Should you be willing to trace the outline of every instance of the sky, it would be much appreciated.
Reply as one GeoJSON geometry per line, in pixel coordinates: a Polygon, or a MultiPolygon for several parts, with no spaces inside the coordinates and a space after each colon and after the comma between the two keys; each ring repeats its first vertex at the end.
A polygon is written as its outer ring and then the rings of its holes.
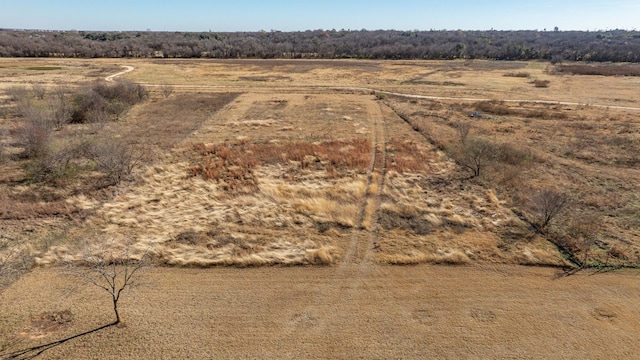
{"type": "Polygon", "coordinates": [[[455,1],[409,0],[347,0],[299,1],[281,0],[183,0],[177,1],[155,0],[117,0],[105,1],[83,0],[0,0],[0,28],[11,29],[76,30],[124,31],[129,30],[174,31],[257,31],[261,30],[298,31],[322,29],[376,30],[380,29],[411,30],[491,30],[551,30],[556,26],[561,30],[581,30],[640,29],[640,0],[547,0],[531,1],[505,0],[483,1],[459,0],[455,1]]]}

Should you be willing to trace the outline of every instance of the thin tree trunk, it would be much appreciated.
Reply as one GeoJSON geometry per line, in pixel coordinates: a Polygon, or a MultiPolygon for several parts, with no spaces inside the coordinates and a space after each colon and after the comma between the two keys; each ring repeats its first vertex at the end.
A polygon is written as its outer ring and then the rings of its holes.
{"type": "Polygon", "coordinates": [[[116,318],[114,324],[119,324],[121,320],[120,321],[119,311],[118,313],[117,299],[114,298],[113,301],[113,307],[116,318]]]}

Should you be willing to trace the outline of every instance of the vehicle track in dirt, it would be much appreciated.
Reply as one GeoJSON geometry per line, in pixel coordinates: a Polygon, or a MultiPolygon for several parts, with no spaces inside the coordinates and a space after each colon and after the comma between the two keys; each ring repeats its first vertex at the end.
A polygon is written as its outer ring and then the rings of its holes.
{"type": "Polygon", "coordinates": [[[385,184],[386,166],[386,153],[387,131],[380,103],[372,99],[366,102],[367,116],[370,128],[371,154],[367,176],[366,189],[360,204],[358,213],[346,251],[341,263],[332,274],[330,281],[315,286],[316,296],[312,298],[302,310],[294,311],[290,314],[290,320],[284,332],[288,338],[294,334],[311,332],[319,339],[329,341],[332,336],[330,329],[339,324],[347,324],[355,321],[354,314],[352,310],[357,304],[360,292],[363,288],[367,288],[371,277],[378,273],[383,274],[387,271],[375,264],[373,257],[373,250],[377,237],[377,214],[381,201],[380,194],[385,184]],[[323,306],[328,303],[333,304],[333,312],[327,313],[322,311],[323,306]]]}
{"type": "Polygon", "coordinates": [[[377,210],[380,203],[379,195],[384,185],[386,157],[386,138],[385,123],[379,103],[371,101],[367,105],[368,118],[371,128],[371,145],[372,145],[370,162],[367,174],[367,178],[365,194],[360,204],[358,214],[355,223],[351,240],[342,262],[343,266],[354,263],[359,264],[371,261],[369,255],[375,241],[375,231],[377,228],[377,210]]]}
{"type": "Polygon", "coordinates": [[[114,82],[116,77],[118,77],[130,72],[134,71],[136,69],[132,66],[126,65],[122,65],[120,66],[126,69],[122,71],[111,75],[106,77],[105,76],[105,81],[110,82],[114,82]]]}

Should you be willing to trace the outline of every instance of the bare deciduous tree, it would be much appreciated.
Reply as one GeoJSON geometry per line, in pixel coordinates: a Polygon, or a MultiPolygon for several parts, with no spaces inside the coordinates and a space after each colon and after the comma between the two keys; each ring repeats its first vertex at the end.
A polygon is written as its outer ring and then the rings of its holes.
{"type": "MultiPolygon", "coordinates": [[[[603,227],[602,219],[596,213],[587,213],[575,217],[571,220],[567,230],[569,237],[575,241],[579,251],[582,251],[583,254],[581,262],[583,267],[588,266],[590,253],[592,248],[598,241],[599,235],[602,231],[603,227]]],[[[607,261],[604,266],[608,263],[611,247],[609,247],[609,251],[607,253],[607,261]]]]}
{"type": "Polygon", "coordinates": [[[494,160],[497,153],[497,148],[491,141],[481,138],[469,138],[463,143],[455,145],[450,148],[449,153],[455,160],[460,165],[472,171],[472,177],[477,177],[481,175],[481,171],[486,167],[494,160]]]}
{"type": "Polygon", "coordinates": [[[537,191],[532,198],[532,207],[536,214],[537,218],[534,224],[538,232],[544,232],[548,226],[565,208],[568,204],[570,198],[565,194],[549,189],[543,189],[537,191]]]}
{"type": "Polygon", "coordinates": [[[469,134],[471,127],[471,126],[468,122],[464,122],[461,121],[454,123],[454,126],[458,135],[460,139],[460,142],[464,144],[469,134]]]}
{"type": "Polygon", "coordinates": [[[66,273],[80,282],[95,286],[109,294],[112,302],[115,319],[113,325],[122,322],[118,306],[123,292],[127,289],[136,287],[140,285],[140,273],[148,264],[148,252],[134,253],[132,243],[128,240],[123,243],[113,239],[93,246],[87,245],[85,251],[81,254],[80,259],[66,261],[64,269],[66,273]]]}

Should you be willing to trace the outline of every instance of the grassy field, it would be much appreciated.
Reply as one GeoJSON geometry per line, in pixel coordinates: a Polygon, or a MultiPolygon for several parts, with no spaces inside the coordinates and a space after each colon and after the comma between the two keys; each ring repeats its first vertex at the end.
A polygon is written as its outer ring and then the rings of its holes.
{"type": "Polygon", "coordinates": [[[79,99],[108,76],[122,70],[121,64],[106,60],[0,59],[0,269],[16,270],[2,278],[0,335],[9,341],[3,355],[109,324],[109,299],[90,286],[81,286],[68,297],[69,278],[57,270],[65,262],[87,265],[87,254],[108,241],[130,245],[129,256],[149,256],[154,266],[142,274],[151,285],[136,289],[122,299],[124,322],[47,349],[44,358],[113,358],[124,352],[132,358],[341,358],[438,357],[469,358],[628,357],[638,350],[630,335],[637,323],[637,267],[640,262],[640,135],[638,78],[621,76],[567,75],[545,62],[426,61],[129,60],[135,70],[119,77],[146,85],[150,97],[103,121],[65,124],[48,133],[49,154],[78,153],[54,179],[33,177],[37,157],[24,155],[25,103],[47,110],[62,84],[67,98],[79,99]],[[136,161],[133,171],[114,183],[90,152],[105,141],[129,148],[136,161]],[[541,194],[560,195],[567,203],[547,225],[541,194]],[[585,276],[624,267],[628,270],[585,276]],[[556,278],[580,269],[579,275],[556,278]]]}

